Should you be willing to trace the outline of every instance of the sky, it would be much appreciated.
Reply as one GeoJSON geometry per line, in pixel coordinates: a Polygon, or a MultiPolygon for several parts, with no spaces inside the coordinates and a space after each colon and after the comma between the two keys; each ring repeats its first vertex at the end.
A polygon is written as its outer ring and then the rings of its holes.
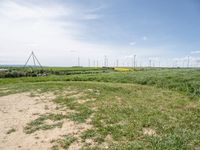
{"type": "Polygon", "coordinates": [[[151,65],[158,66],[184,66],[188,65],[188,60],[190,66],[200,66],[200,0],[169,0],[165,1],[161,0],[55,0],[0,0],[0,65],[10,64],[23,65],[33,50],[42,65],[49,66],[74,66],[78,65],[78,57],[82,66],[88,66],[90,60],[90,65],[103,65],[106,56],[109,66],[114,66],[118,60],[120,66],[131,66],[135,54],[137,66],[146,66],[151,65]]]}

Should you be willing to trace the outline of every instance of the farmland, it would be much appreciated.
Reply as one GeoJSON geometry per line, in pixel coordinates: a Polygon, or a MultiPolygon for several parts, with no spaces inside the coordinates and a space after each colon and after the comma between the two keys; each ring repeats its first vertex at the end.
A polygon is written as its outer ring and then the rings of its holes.
{"type": "MultiPolygon", "coordinates": [[[[0,114],[2,116],[11,115],[2,118],[0,125],[2,129],[0,139],[0,143],[5,142],[0,145],[0,149],[12,149],[16,148],[26,149],[28,145],[32,145],[35,149],[39,148],[56,150],[57,149],[161,149],[200,149],[200,69],[194,68],[138,68],[134,69],[130,68],[87,68],[83,67],[55,68],[46,67],[48,74],[44,76],[24,76],[16,78],[7,76],[9,77],[0,78],[0,103],[1,107],[0,114]],[[23,118],[23,116],[28,119],[20,122],[18,126],[11,121],[13,120],[23,118]],[[24,140],[12,143],[12,139],[19,136],[24,140]],[[28,141],[24,139],[32,139],[28,141]]],[[[14,72],[20,72],[23,68],[7,68],[14,72]]]]}

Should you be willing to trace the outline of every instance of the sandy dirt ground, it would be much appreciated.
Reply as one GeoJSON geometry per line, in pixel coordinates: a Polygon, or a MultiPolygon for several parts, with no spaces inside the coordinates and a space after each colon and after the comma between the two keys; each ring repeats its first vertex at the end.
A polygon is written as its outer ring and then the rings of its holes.
{"type": "MultiPolygon", "coordinates": [[[[47,150],[51,149],[52,145],[51,141],[61,138],[64,135],[73,135],[74,137],[78,137],[84,131],[92,127],[91,125],[83,123],[79,124],[67,119],[63,120],[63,124],[61,128],[55,128],[48,130],[39,130],[31,134],[24,133],[24,128],[27,124],[33,120],[38,118],[40,115],[50,113],[67,113],[67,111],[62,111],[63,108],[52,102],[55,97],[55,95],[51,93],[47,93],[38,95],[33,97],[30,96],[30,93],[19,93],[0,97],[0,150],[41,150],[47,150]],[[9,131],[13,131],[10,134],[9,131]]],[[[82,145],[81,140],[78,140],[70,145],[69,149],[72,150],[80,149],[82,145]]]]}

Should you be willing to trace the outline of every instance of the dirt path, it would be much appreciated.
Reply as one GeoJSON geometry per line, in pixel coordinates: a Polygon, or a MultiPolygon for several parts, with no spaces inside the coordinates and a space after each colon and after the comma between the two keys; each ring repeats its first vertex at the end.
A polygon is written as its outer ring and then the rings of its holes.
{"type": "MultiPolygon", "coordinates": [[[[51,141],[59,138],[64,135],[73,134],[75,137],[85,130],[86,130],[92,127],[86,124],[76,124],[75,122],[65,119],[61,128],[55,128],[48,130],[40,130],[33,133],[29,134],[24,133],[24,128],[26,124],[37,118],[42,114],[52,113],[66,113],[67,111],[63,112],[59,107],[59,106],[52,102],[51,100],[55,98],[54,94],[48,93],[44,94],[34,97],[30,97],[30,93],[21,93],[19,94],[14,94],[6,96],[0,97],[0,149],[3,150],[39,150],[37,149],[46,150],[51,149],[52,145],[51,141]]],[[[80,141],[76,141],[70,145],[69,149],[75,150],[81,148],[82,145],[80,141]]]]}

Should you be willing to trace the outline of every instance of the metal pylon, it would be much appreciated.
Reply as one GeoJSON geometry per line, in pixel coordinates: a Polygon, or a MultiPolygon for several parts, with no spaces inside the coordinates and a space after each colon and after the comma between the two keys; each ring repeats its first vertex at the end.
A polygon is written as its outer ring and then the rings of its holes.
{"type": "Polygon", "coordinates": [[[24,68],[28,66],[27,65],[31,58],[32,57],[34,65],[35,68],[37,65],[36,63],[38,63],[39,67],[43,68],[39,61],[35,55],[33,51],[32,51],[26,62],[24,66],[24,68]]]}

